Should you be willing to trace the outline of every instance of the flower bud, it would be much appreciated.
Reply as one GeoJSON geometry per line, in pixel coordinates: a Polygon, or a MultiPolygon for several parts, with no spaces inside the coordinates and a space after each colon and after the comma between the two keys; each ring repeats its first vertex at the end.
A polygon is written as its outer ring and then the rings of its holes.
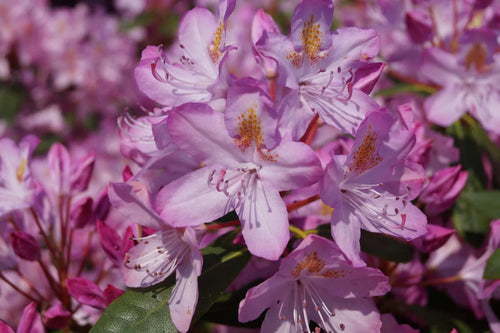
{"type": "Polygon", "coordinates": [[[57,303],[49,308],[45,313],[45,323],[47,327],[54,329],[63,329],[67,324],[71,317],[71,313],[66,309],[63,308],[61,303],[57,303]]]}
{"type": "Polygon", "coordinates": [[[102,290],[94,283],[84,278],[78,277],[66,279],[67,287],[69,292],[79,303],[93,307],[99,309],[105,309],[107,305],[104,298],[102,290]]]}
{"type": "Polygon", "coordinates": [[[432,38],[432,23],[430,17],[426,14],[422,12],[416,11],[408,11],[405,16],[405,21],[408,33],[411,39],[416,43],[422,43],[427,41],[432,38]]]}
{"type": "Polygon", "coordinates": [[[72,221],[75,228],[83,228],[90,220],[93,215],[93,200],[89,197],[85,197],[76,202],[73,207],[70,213],[70,220],[72,221]]]}
{"type": "Polygon", "coordinates": [[[21,258],[30,261],[35,261],[40,259],[40,247],[35,237],[29,234],[22,231],[13,231],[10,235],[10,239],[12,247],[16,255],[21,258]]]}

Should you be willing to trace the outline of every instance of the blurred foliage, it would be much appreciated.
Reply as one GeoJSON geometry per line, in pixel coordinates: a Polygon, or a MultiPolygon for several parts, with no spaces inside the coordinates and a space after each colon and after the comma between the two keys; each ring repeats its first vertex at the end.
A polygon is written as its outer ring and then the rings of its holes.
{"type": "Polygon", "coordinates": [[[8,123],[12,123],[19,112],[24,101],[26,97],[26,92],[22,86],[18,84],[14,84],[0,81],[0,118],[8,122],[8,123]]]}

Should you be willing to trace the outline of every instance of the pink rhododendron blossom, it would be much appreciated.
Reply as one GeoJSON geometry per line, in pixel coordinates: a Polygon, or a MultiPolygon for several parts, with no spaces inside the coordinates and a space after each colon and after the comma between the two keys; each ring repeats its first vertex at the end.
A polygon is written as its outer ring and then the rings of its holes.
{"type": "Polygon", "coordinates": [[[243,81],[228,92],[227,111],[222,115],[206,105],[198,104],[185,105],[182,109],[175,110],[169,117],[168,122],[169,133],[177,146],[205,164],[206,166],[172,182],[161,189],[156,200],[156,206],[164,220],[174,226],[195,226],[201,223],[209,222],[226,214],[234,209],[241,221],[243,237],[251,253],[270,260],[278,259],[289,239],[287,210],[279,192],[309,185],[318,180],[321,172],[319,161],[312,150],[307,145],[297,142],[281,141],[277,129],[277,117],[274,111],[269,97],[259,86],[243,81]],[[266,246],[260,246],[264,242],[266,246]]]}
{"type": "Polygon", "coordinates": [[[379,332],[382,324],[373,301],[368,297],[382,295],[390,290],[387,278],[377,269],[364,267],[358,268],[352,266],[335,243],[315,235],[308,235],[297,248],[281,261],[279,271],[270,278],[247,292],[245,299],[240,302],[239,313],[239,320],[245,322],[256,319],[264,310],[268,308],[261,330],[263,332],[296,332],[309,331],[310,320],[326,331],[338,332],[342,331],[379,332]],[[363,316],[363,320],[359,320],[359,316],[363,316]]]}
{"type": "Polygon", "coordinates": [[[201,272],[203,261],[199,247],[199,239],[194,229],[188,227],[176,229],[169,226],[155,211],[150,205],[151,200],[143,185],[137,182],[111,184],[109,192],[112,203],[118,210],[137,221],[141,221],[142,225],[156,229],[153,233],[147,236],[134,238],[137,243],[126,251],[123,261],[122,270],[127,287],[145,287],[160,283],[176,271],[176,283],[169,301],[170,316],[177,329],[182,332],[187,332],[198,300],[198,283],[197,279],[201,272]]]}
{"type": "Polygon", "coordinates": [[[371,59],[379,52],[379,42],[375,31],[352,28],[345,28],[330,32],[330,28],[333,15],[333,3],[328,0],[303,0],[297,6],[291,19],[291,34],[289,38],[273,31],[265,31],[257,46],[261,49],[264,56],[273,57],[279,64],[278,82],[291,90],[280,103],[280,109],[283,114],[280,124],[280,130],[285,134],[297,139],[301,137],[316,112],[327,123],[338,128],[347,133],[354,134],[357,128],[367,112],[377,108],[377,103],[354,85],[357,78],[357,69],[363,67],[366,60],[371,59]]]}
{"type": "Polygon", "coordinates": [[[500,127],[500,119],[495,111],[495,107],[500,101],[500,91],[496,87],[499,75],[498,57],[494,53],[498,46],[495,32],[485,29],[477,29],[466,32],[459,41],[459,51],[456,55],[437,48],[428,48],[425,53],[426,57],[421,70],[424,75],[433,82],[442,85],[443,89],[434,94],[425,101],[425,108],[429,120],[443,126],[448,126],[467,112],[475,116],[484,128],[497,134],[500,127]]]}
{"type": "Polygon", "coordinates": [[[332,216],[332,235],[339,246],[355,265],[364,265],[363,260],[359,257],[360,251],[359,241],[361,228],[373,232],[383,233],[400,237],[409,240],[422,236],[426,231],[427,217],[411,203],[421,190],[425,177],[423,170],[419,165],[404,160],[414,143],[415,139],[411,131],[399,120],[387,110],[381,109],[368,115],[358,129],[352,150],[348,156],[334,156],[332,161],[327,167],[321,186],[320,195],[324,202],[334,208],[332,216]]]}
{"type": "Polygon", "coordinates": [[[225,57],[229,48],[225,44],[225,34],[226,24],[229,16],[234,9],[235,0],[224,0],[219,2],[219,17],[217,18],[207,9],[197,7],[185,14],[179,25],[178,38],[178,44],[164,54],[161,48],[149,47],[143,51],[141,59],[135,70],[135,77],[140,90],[153,100],[164,106],[174,106],[189,102],[208,102],[214,98],[219,98],[219,90],[224,88],[226,84],[222,66],[225,61],[225,57]]]}

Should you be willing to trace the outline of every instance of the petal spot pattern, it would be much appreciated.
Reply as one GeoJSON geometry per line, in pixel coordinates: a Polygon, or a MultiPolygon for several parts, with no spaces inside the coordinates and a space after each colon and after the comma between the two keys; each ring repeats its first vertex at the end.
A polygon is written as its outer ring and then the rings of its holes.
{"type": "Polygon", "coordinates": [[[477,72],[484,72],[487,66],[486,65],[488,56],[486,48],[480,43],[473,44],[468,51],[466,55],[464,60],[467,71],[473,66],[477,72]]]}
{"type": "Polygon", "coordinates": [[[315,61],[318,57],[318,53],[321,43],[321,38],[323,37],[323,33],[320,30],[320,23],[315,23],[313,14],[310,19],[304,22],[301,37],[305,53],[306,53],[311,62],[315,61]]]}
{"type": "Polygon", "coordinates": [[[213,45],[210,45],[208,51],[211,59],[214,64],[218,64],[221,57],[220,47],[221,45],[224,28],[223,20],[221,19],[219,22],[219,24],[214,33],[214,36],[213,45]]]}
{"type": "Polygon", "coordinates": [[[296,264],[291,273],[294,278],[298,278],[302,271],[306,270],[311,275],[319,277],[331,278],[335,279],[336,278],[345,277],[345,273],[344,270],[326,269],[324,270],[326,263],[326,261],[318,257],[317,251],[313,251],[307,255],[305,259],[296,264]]]}
{"type": "Polygon", "coordinates": [[[270,151],[264,148],[263,132],[261,124],[262,122],[256,112],[257,106],[256,102],[252,107],[250,107],[243,113],[237,117],[238,125],[238,132],[239,138],[234,139],[234,143],[239,147],[242,152],[244,152],[255,143],[255,149],[263,160],[267,161],[276,162],[279,154],[271,154],[270,151]]]}
{"type": "Polygon", "coordinates": [[[377,134],[372,132],[371,125],[368,125],[367,132],[364,138],[362,143],[356,150],[353,154],[353,162],[348,167],[348,173],[354,173],[357,175],[361,174],[366,171],[369,170],[379,164],[383,159],[376,150],[377,134]]]}

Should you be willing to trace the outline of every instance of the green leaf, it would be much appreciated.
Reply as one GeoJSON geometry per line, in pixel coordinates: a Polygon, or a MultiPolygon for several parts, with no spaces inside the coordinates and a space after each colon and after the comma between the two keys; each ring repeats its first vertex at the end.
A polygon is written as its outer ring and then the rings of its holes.
{"type": "MultiPolygon", "coordinates": [[[[168,308],[168,303],[174,284],[174,279],[171,277],[165,281],[152,287],[141,289],[130,289],[108,306],[90,332],[95,333],[168,333],[177,331],[171,320],[168,308]]],[[[217,300],[249,260],[250,254],[240,245],[238,250],[223,251],[217,246],[205,250],[203,271],[198,280],[199,299],[192,323],[195,323],[217,300]]]]}
{"type": "Polygon", "coordinates": [[[389,88],[378,91],[373,95],[376,97],[391,97],[395,96],[399,94],[410,93],[424,94],[426,96],[430,95],[436,91],[436,89],[431,87],[419,84],[413,84],[399,83],[389,88]]]}
{"type": "Polygon", "coordinates": [[[500,279],[500,249],[497,249],[491,256],[488,260],[487,263],[484,273],[483,277],[486,279],[500,279]]]}
{"type": "Polygon", "coordinates": [[[490,223],[492,220],[500,218],[500,205],[497,204],[500,202],[500,191],[469,191],[470,187],[468,183],[466,187],[457,200],[453,210],[452,217],[453,222],[459,234],[470,243],[475,246],[481,246],[485,236],[488,232],[490,223]]]}
{"type": "Polygon", "coordinates": [[[173,288],[173,278],[154,287],[143,289],[130,289],[108,306],[98,321],[90,331],[92,333],[128,333],[143,332],[174,333],[178,332],[171,320],[168,308],[168,301],[173,288]]]}
{"type": "Polygon", "coordinates": [[[361,250],[367,253],[390,261],[399,262],[408,262],[412,260],[416,251],[412,245],[401,240],[390,236],[378,233],[374,233],[363,230],[361,230],[361,250]]]}
{"type": "Polygon", "coordinates": [[[0,118],[5,120],[11,123],[15,118],[21,107],[26,95],[25,90],[20,86],[15,85],[7,84],[0,82],[0,118]]]}

